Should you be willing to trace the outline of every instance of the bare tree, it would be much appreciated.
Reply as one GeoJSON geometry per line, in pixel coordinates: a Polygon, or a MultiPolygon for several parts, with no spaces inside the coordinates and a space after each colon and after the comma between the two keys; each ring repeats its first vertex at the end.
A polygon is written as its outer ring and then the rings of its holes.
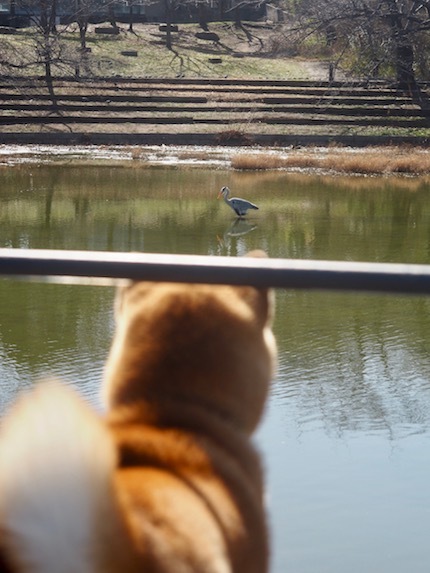
{"type": "Polygon", "coordinates": [[[53,80],[53,66],[55,62],[61,61],[61,48],[59,44],[56,24],[57,14],[57,0],[29,0],[21,5],[22,8],[24,5],[36,31],[34,36],[35,48],[35,63],[43,65],[46,85],[53,104],[57,105],[57,100],[54,89],[53,80]]]}
{"type": "Polygon", "coordinates": [[[294,4],[297,21],[304,35],[319,34],[337,40],[350,55],[355,52],[361,68],[364,72],[367,67],[370,76],[384,69],[387,73],[392,69],[400,89],[414,90],[417,84],[415,63],[417,50],[422,46],[423,39],[430,31],[430,0],[297,0],[294,4]]]}
{"type": "Polygon", "coordinates": [[[387,20],[390,33],[397,83],[401,89],[415,89],[416,85],[415,67],[415,54],[419,46],[417,41],[422,33],[430,30],[430,1],[413,1],[385,0],[382,7],[382,17],[387,20]]]}
{"type": "MultiPolygon", "coordinates": [[[[54,79],[58,72],[67,73],[74,69],[81,56],[77,52],[73,54],[69,47],[70,43],[64,41],[64,34],[68,29],[68,24],[59,26],[58,8],[59,0],[20,0],[16,0],[16,6],[25,13],[32,26],[32,33],[28,35],[27,43],[18,50],[14,50],[12,45],[8,51],[8,61],[1,62],[3,68],[13,71],[22,70],[28,72],[35,70],[39,75],[42,66],[46,86],[53,105],[57,107],[57,99],[54,86],[54,79]]],[[[90,0],[77,0],[76,11],[81,16],[84,10],[84,3],[90,0]]]]}
{"type": "Polygon", "coordinates": [[[266,3],[264,0],[232,0],[230,8],[224,9],[224,14],[228,15],[233,12],[234,18],[234,22],[236,27],[242,27],[242,15],[244,10],[247,9],[256,10],[266,3]]]}

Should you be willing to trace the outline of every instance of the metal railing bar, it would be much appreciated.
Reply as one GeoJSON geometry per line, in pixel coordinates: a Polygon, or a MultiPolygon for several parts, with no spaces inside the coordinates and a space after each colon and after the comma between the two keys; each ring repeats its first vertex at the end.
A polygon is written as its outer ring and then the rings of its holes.
{"type": "Polygon", "coordinates": [[[386,263],[372,263],[333,261],[211,256],[108,252],[25,249],[0,249],[0,275],[6,276],[49,277],[96,277],[101,278],[196,283],[225,284],[294,289],[343,290],[421,294],[430,294],[430,265],[386,263]]]}

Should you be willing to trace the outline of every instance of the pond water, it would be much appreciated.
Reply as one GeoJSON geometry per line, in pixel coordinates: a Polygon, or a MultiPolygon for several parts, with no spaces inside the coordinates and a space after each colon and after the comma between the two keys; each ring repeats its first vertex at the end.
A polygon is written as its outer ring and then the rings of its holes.
{"type": "MultiPolygon", "coordinates": [[[[430,298],[278,290],[275,328],[280,354],[279,374],[274,381],[267,412],[255,439],[264,456],[267,473],[267,492],[273,550],[271,573],[405,573],[427,573],[429,566],[430,478],[430,298]]],[[[430,263],[430,184],[422,179],[334,178],[277,173],[251,174],[217,170],[22,165],[0,169],[0,247],[76,249],[185,253],[240,256],[252,248],[264,248],[271,257],[422,263],[430,263]],[[232,211],[215,197],[222,184],[261,207],[245,221],[235,221],[232,211]]],[[[0,410],[4,410],[16,393],[47,374],[59,376],[74,386],[97,407],[98,387],[113,328],[112,310],[113,288],[45,284],[5,279],[0,280],[0,410]]]]}

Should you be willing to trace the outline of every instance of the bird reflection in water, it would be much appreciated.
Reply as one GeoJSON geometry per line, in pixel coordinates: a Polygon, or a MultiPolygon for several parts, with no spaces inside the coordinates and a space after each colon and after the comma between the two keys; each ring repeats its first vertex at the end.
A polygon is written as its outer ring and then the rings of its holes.
{"type": "MultiPolygon", "coordinates": [[[[235,253],[231,251],[241,251],[240,239],[249,233],[255,230],[258,226],[257,224],[253,224],[241,218],[238,218],[229,225],[222,236],[217,235],[217,239],[219,250],[231,255],[235,253]]],[[[249,250],[246,245],[243,246],[244,253],[249,250]]]]}
{"type": "Polygon", "coordinates": [[[224,236],[237,237],[245,235],[257,228],[258,225],[250,223],[246,220],[238,218],[232,222],[232,223],[227,229],[224,234],[224,236]]]}

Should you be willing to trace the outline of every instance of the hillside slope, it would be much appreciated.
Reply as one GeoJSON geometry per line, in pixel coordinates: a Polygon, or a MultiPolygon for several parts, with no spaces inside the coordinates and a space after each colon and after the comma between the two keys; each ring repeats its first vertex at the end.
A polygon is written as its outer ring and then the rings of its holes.
{"type": "Polygon", "coordinates": [[[430,118],[421,103],[383,83],[283,81],[212,79],[118,79],[64,80],[55,82],[55,105],[41,80],[16,79],[12,82],[3,82],[0,86],[0,142],[112,143],[169,143],[226,144],[230,145],[327,143],[333,141],[359,145],[382,140],[427,142],[430,132],[430,118]]]}

